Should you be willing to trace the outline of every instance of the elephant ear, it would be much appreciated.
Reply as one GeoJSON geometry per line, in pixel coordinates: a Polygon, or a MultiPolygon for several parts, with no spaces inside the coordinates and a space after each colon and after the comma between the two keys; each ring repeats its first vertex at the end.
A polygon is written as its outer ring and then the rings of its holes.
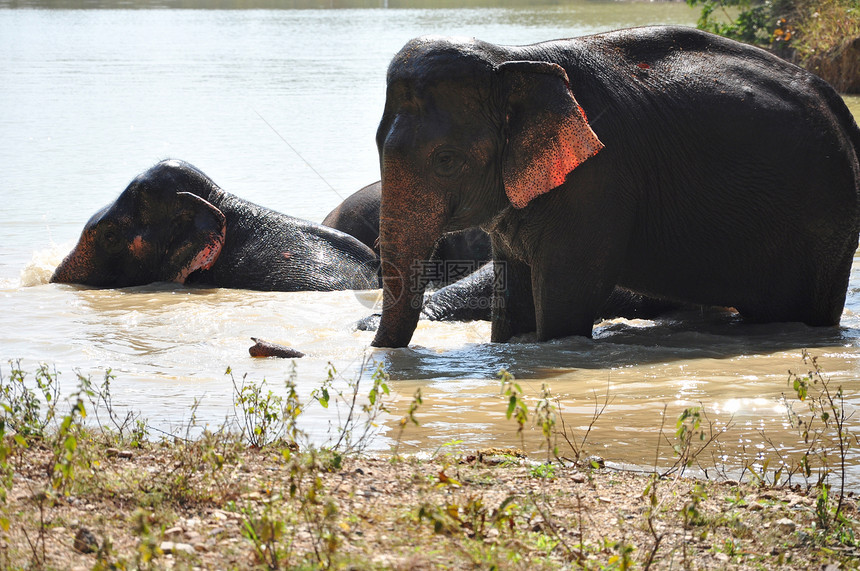
{"type": "Polygon", "coordinates": [[[563,184],[568,174],[604,147],[589,125],[584,113],[571,92],[566,71],[560,66],[549,62],[511,61],[497,66],[506,98],[506,128],[507,140],[503,162],[504,185],[510,202],[517,208],[523,208],[533,199],[563,184]]]}
{"type": "Polygon", "coordinates": [[[191,193],[178,191],[170,230],[171,234],[164,264],[165,280],[183,283],[193,271],[210,269],[220,254],[226,238],[226,218],[220,210],[207,201],[191,193]]]}

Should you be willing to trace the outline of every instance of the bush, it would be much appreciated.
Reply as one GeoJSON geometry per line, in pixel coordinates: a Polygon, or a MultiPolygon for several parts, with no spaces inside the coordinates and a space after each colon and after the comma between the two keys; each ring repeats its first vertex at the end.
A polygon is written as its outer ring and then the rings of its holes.
{"type": "Polygon", "coordinates": [[[770,50],[781,57],[806,68],[827,80],[840,92],[860,93],[860,7],[858,0],[767,0],[763,2],[752,0],[686,0],[691,7],[701,6],[701,12],[697,25],[701,29],[770,50]]]}

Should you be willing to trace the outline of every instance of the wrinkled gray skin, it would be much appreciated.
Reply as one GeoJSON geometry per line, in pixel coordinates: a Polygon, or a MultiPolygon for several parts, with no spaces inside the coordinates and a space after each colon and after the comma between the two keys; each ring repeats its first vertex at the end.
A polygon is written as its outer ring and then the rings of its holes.
{"type": "MultiPolygon", "coordinates": [[[[502,283],[493,272],[493,263],[488,263],[469,276],[434,292],[426,299],[421,311],[421,317],[433,321],[458,321],[491,320],[490,307],[495,289],[502,283]]],[[[689,309],[693,306],[669,300],[651,298],[616,287],[598,312],[596,322],[605,319],[621,318],[632,319],[653,319],[670,312],[682,309],[689,309]]]]}
{"type": "MultiPolygon", "coordinates": [[[[489,234],[478,228],[468,228],[463,230],[442,235],[435,245],[426,273],[427,285],[431,287],[443,287],[467,276],[492,259],[492,249],[489,234]]],[[[322,224],[352,235],[379,254],[379,217],[381,201],[381,182],[376,182],[362,188],[349,196],[325,217],[322,224]]]]}
{"type": "Polygon", "coordinates": [[[686,27],[647,27],[525,46],[497,46],[476,40],[427,37],[410,41],[393,59],[388,71],[386,104],[377,134],[382,176],[380,247],[383,264],[384,310],[374,346],[397,347],[408,345],[421,311],[421,287],[413,287],[415,263],[428,258],[442,233],[479,225],[492,236],[494,264],[506,266],[506,285],[493,304],[491,339],[498,343],[532,330],[540,341],[574,334],[590,337],[595,318],[615,286],[658,297],[711,306],[733,307],[750,322],[798,321],[814,326],[838,325],[858,236],[858,213],[860,132],[840,96],[821,79],[762,50],[686,27]]]}
{"type": "Polygon", "coordinates": [[[190,285],[280,291],[367,289],[379,287],[377,258],[374,252],[351,236],[324,226],[285,215],[243,200],[222,190],[208,177],[189,163],[169,160],[160,162],[134,179],[115,201],[96,213],[85,226],[78,244],[55,271],[51,281],[114,288],[141,285],[156,282],[176,282],[190,285]]]}
{"type": "MultiPolygon", "coordinates": [[[[437,242],[430,260],[432,268],[441,265],[452,271],[441,273],[445,279],[427,282],[429,288],[443,286],[431,294],[425,294],[420,318],[435,321],[459,321],[490,320],[493,289],[497,284],[491,264],[485,263],[491,258],[491,245],[489,235],[477,227],[457,232],[444,234],[437,242]],[[460,268],[478,268],[465,276],[454,272],[460,268]]],[[[351,195],[325,217],[322,223],[352,235],[367,245],[378,249],[379,213],[381,201],[381,182],[376,182],[362,188],[351,195]]],[[[681,304],[666,300],[652,299],[617,287],[600,312],[599,318],[652,318],[681,308],[681,304]]],[[[377,330],[381,314],[374,314],[359,321],[355,327],[360,330],[377,330]]]]}
{"type": "MultiPolygon", "coordinates": [[[[431,293],[425,293],[420,319],[426,319],[432,321],[458,321],[491,320],[491,304],[494,297],[494,289],[499,287],[500,283],[495,276],[492,262],[483,266],[469,276],[431,293]]],[[[651,298],[616,287],[599,312],[596,321],[621,317],[628,319],[653,319],[678,310],[690,309],[694,306],[673,301],[651,298]]],[[[378,330],[381,314],[373,314],[356,323],[355,328],[362,331],[378,330]]]]}
{"type": "Polygon", "coordinates": [[[379,213],[381,198],[381,183],[377,181],[362,188],[352,194],[345,199],[326,216],[322,222],[323,225],[333,228],[351,235],[373,250],[378,254],[379,220],[379,213]]]}

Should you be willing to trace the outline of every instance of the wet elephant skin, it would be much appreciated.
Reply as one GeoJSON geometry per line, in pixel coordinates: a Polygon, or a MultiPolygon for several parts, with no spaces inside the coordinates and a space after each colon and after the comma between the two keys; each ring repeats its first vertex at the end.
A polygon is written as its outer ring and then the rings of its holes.
{"type": "Polygon", "coordinates": [[[256,205],[222,190],[207,176],[189,163],[168,159],[158,163],[134,179],[115,201],[98,212],[88,221],[76,246],[55,271],[51,281],[112,288],[134,286],[157,282],[176,282],[190,285],[275,291],[321,291],[378,288],[378,258],[371,250],[350,235],[256,205]]]}
{"type": "Polygon", "coordinates": [[[429,36],[411,40],[393,59],[388,70],[386,103],[376,136],[381,166],[380,248],[384,297],[381,321],[373,345],[398,348],[409,343],[421,312],[423,290],[415,275],[443,233],[478,226],[491,234],[494,264],[505,267],[506,281],[492,305],[491,340],[500,343],[533,330],[540,341],[571,335],[591,336],[594,320],[617,286],[646,295],[699,305],[735,308],[745,322],[801,322],[814,327],[839,324],[860,226],[860,131],[840,96],[820,78],[763,50],[690,28],[653,26],[524,46],[501,46],[475,40],[429,36]]]}
{"type": "MultiPolygon", "coordinates": [[[[425,268],[424,280],[429,287],[444,287],[461,279],[473,272],[492,259],[492,248],[489,235],[479,228],[468,228],[457,232],[446,233],[439,238],[425,268]]],[[[381,200],[381,183],[377,181],[360,189],[348,197],[325,217],[322,224],[352,235],[379,254],[379,219],[381,200]]]]}

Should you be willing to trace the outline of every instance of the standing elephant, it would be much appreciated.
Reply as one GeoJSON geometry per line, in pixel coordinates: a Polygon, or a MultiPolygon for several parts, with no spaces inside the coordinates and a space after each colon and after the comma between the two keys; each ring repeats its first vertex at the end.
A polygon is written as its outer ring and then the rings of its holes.
{"type": "Polygon", "coordinates": [[[411,40],[394,58],[388,70],[386,103],[377,136],[382,175],[380,245],[383,264],[384,307],[374,346],[399,347],[409,343],[421,309],[421,288],[414,275],[442,233],[479,225],[491,235],[494,263],[507,276],[493,303],[491,339],[501,343],[520,333],[535,331],[539,341],[570,335],[590,336],[596,315],[616,285],[645,294],[697,304],[732,307],[751,322],[799,321],[816,327],[839,324],[860,223],[858,213],[860,132],[840,96],[821,79],[760,49],[689,28],[647,27],[525,46],[502,47],[476,40],[427,37],[411,40]]]}
{"type": "MultiPolygon", "coordinates": [[[[428,284],[440,287],[450,284],[477,270],[484,264],[492,259],[492,252],[490,239],[486,232],[478,228],[468,228],[461,231],[443,234],[437,242],[428,264],[424,268],[424,278],[428,284]]],[[[352,235],[379,254],[378,240],[380,223],[381,185],[379,181],[366,186],[349,196],[325,217],[322,224],[352,235]]]]}
{"type": "Polygon", "coordinates": [[[379,287],[377,258],[373,251],[352,237],[336,230],[279,213],[243,200],[222,190],[206,175],[190,164],[174,159],[157,164],[135,178],[115,201],[96,213],[86,225],[77,245],[54,272],[51,282],[83,284],[100,287],[125,287],[157,282],[175,282],[193,285],[276,291],[366,289],[379,287]]]}

